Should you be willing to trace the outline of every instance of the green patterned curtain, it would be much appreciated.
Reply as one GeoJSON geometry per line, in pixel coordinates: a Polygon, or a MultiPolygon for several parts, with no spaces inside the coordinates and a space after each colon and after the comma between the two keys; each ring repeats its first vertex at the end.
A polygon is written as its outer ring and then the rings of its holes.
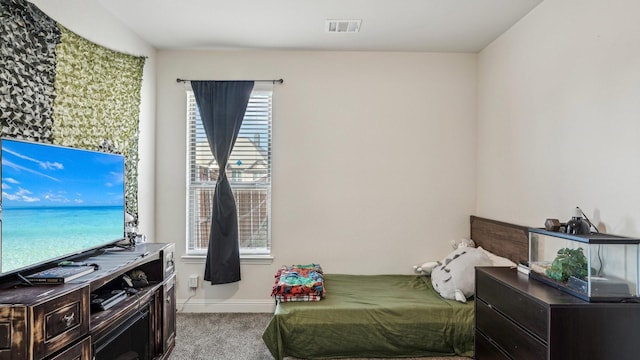
{"type": "Polygon", "coordinates": [[[126,203],[128,212],[137,214],[137,186],[138,136],[140,93],[145,58],[128,55],[110,50],[88,41],[58,24],[61,34],[61,40],[56,48],[57,58],[55,89],[53,139],[56,144],[81,148],[114,152],[125,155],[126,159],[126,203]]]}
{"type": "Polygon", "coordinates": [[[120,53],[95,44],[75,34],[54,21],[32,4],[24,0],[0,0],[0,107],[0,122],[3,136],[87,149],[118,153],[126,156],[126,208],[129,213],[138,215],[137,187],[138,141],[140,95],[145,58],[120,53]]]}

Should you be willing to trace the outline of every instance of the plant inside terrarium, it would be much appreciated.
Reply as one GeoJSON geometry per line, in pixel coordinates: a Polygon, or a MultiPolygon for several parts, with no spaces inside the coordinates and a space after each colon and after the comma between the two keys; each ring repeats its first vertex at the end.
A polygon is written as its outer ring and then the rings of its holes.
{"type": "Polygon", "coordinates": [[[557,252],[557,256],[553,261],[550,268],[546,269],[546,275],[552,279],[558,281],[565,282],[572,276],[585,280],[588,274],[588,270],[587,259],[583,252],[582,248],[573,249],[567,248],[562,248],[557,252]]]}

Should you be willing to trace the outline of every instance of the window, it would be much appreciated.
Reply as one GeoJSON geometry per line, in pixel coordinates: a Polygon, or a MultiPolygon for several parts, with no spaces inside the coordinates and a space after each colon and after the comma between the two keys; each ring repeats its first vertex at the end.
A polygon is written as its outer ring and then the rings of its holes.
{"type": "MultiPolygon", "coordinates": [[[[240,255],[266,255],[270,253],[271,173],[272,84],[256,83],[250,98],[241,128],[227,165],[226,172],[235,197],[238,214],[240,255]]],[[[203,255],[207,253],[211,221],[211,208],[218,171],[218,166],[210,150],[193,93],[189,88],[187,92],[188,154],[188,220],[187,255],[203,255]]]]}

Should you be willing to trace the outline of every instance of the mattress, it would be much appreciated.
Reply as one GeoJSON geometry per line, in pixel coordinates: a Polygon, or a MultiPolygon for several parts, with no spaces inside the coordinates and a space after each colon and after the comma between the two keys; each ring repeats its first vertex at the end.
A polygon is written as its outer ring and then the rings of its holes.
{"type": "Polygon", "coordinates": [[[456,355],[463,356],[473,356],[474,305],[472,300],[462,303],[441,298],[432,288],[429,277],[410,275],[355,275],[325,274],[326,297],[318,302],[294,302],[278,303],[274,315],[264,331],[262,338],[275,359],[282,359],[287,356],[309,359],[380,357],[411,357],[456,355]]]}

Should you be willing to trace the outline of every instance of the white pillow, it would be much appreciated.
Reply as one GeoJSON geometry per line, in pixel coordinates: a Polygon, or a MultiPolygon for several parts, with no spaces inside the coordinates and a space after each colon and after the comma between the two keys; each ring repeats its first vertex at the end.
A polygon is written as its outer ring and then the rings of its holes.
{"type": "Polygon", "coordinates": [[[517,264],[507,258],[499,256],[479,246],[478,249],[482,250],[489,258],[494,266],[507,267],[517,267],[517,264]]]}

